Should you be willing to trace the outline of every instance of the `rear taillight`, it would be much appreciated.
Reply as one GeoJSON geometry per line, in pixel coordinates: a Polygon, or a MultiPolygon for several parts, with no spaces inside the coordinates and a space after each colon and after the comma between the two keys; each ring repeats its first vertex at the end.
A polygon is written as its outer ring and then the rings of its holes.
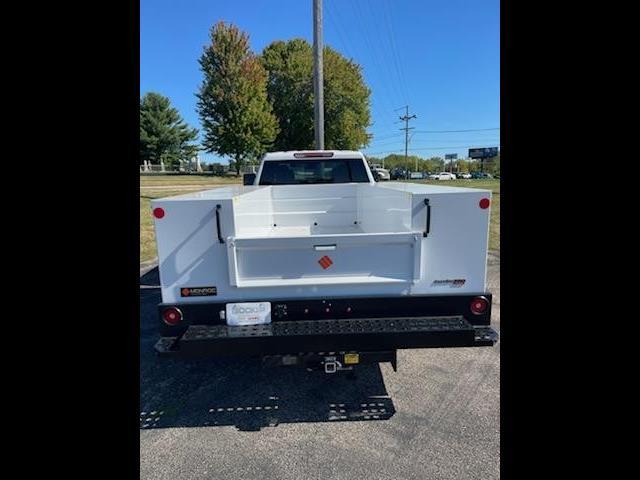
{"type": "Polygon", "coordinates": [[[481,315],[487,311],[489,305],[489,301],[485,297],[481,296],[482,297],[475,297],[472,301],[470,305],[471,312],[476,315],[481,315]]]}
{"type": "Polygon", "coordinates": [[[182,313],[178,308],[173,307],[169,307],[163,311],[162,316],[165,323],[171,326],[177,325],[183,318],[182,313]]]}
{"type": "Polygon", "coordinates": [[[479,207],[482,209],[487,209],[490,205],[490,200],[487,198],[482,198],[479,202],[479,207]]]}
{"type": "Polygon", "coordinates": [[[154,209],[153,212],[154,217],[160,219],[164,217],[165,216],[165,212],[163,208],[158,207],[154,209]]]}

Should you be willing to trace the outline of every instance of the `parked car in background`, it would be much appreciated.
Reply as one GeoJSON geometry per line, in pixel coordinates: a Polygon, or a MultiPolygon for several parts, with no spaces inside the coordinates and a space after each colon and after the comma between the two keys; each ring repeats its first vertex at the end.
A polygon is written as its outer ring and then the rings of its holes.
{"type": "Polygon", "coordinates": [[[456,177],[459,179],[471,179],[472,177],[470,173],[466,172],[464,172],[456,174],[456,177]]]}
{"type": "Polygon", "coordinates": [[[475,172],[471,174],[471,178],[474,179],[492,179],[493,177],[492,175],[484,172],[475,172]]]}
{"type": "Polygon", "coordinates": [[[404,170],[399,167],[397,167],[390,170],[390,176],[391,180],[402,180],[406,178],[406,174],[404,170]]]}
{"type": "Polygon", "coordinates": [[[424,178],[423,173],[424,172],[411,172],[410,175],[410,179],[422,179],[424,178]]]}
{"type": "Polygon", "coordinates": [[[439,173],[434,175],[434,179],[439,180],[454,180],[456,179],[456,175],[452,173],[448,172],[441,172],[439,173]]]}
{"type": "Polygon", "coordinates": [[[385,169],[378,167],[372,169],[372,172],[376,181],[387,181],[391,180],[390,172],[386,169],[385,169]]]}

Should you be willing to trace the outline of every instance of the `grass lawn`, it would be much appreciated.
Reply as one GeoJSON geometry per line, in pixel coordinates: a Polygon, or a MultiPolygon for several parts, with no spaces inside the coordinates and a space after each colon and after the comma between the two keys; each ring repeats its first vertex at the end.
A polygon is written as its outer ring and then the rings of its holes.
{"type": "Polygon", "coordinates": [[[151,209],[151,200],[159,198],[183,194],[186,191],[177,191],[163,190],[159,191],[149,190],[143,190],[140,194],[140,261],[142,262],[154,259],[157,255],[156,251],[155,234],[151,209]]]}
{"type": "Polygon", "coordinates": [[[235,177],[204,176],[188,175],[169,175],[147,176],[140,175],[140,186],[143,187],[179,185],[203,185],[242,184],[242,177],[237,178],[235,177]]]}
{"type": "MultiPolygon", "coordinates": [[[[140,262],[151,260],[157,256],[153,223],[150,205],[152,199],[184,194],[188,191],[206,190],[211,186],[218,186],[227,184],[240,183],[239,179],[227,179],[218,177],[179,176],[165,176],[153,177],[141,176],[140,185],[149,187],[158,186],[164,188],[157,190],[148,188],[140,190],[140,262]],[[168,187],[176,185],[191,185],[195,187],[186,191],[182,189],[172,190],[168,187]]],[[[411,183],[422,183],[438,185],[445,185],[487,189],[493,192],[492,198],[489,249],[500,251],[500,185],[499,180],[466,180],[444,181],[420,181],[416,180],[411,183]]]]}

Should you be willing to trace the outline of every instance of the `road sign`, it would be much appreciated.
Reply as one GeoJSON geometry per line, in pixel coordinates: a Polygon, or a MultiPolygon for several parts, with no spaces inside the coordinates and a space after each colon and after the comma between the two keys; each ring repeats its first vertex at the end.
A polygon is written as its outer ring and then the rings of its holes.
{"type": "Polygon", "coordinates": [[[453,153],[455,154],[445,154],[445,160],[452,160],[457,159],[457,154],[453,153]]]}

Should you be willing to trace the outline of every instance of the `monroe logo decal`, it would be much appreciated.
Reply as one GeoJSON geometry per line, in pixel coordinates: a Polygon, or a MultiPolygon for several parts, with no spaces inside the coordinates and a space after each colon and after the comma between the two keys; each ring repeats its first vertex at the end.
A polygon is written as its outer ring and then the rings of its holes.
{"type": "Polygon", "coordinates": [[[451,288],[459,288],[463,286],[466,282],[466,279],[448,279],[444,280],[434,280],[431,286],[434,287],[439,287],[448,286],[451,288]]]}
{"type": "Polygon", "coordinates": [[[181,288],[181,297],[204,296],[213,296],[217,295],[217,289],[214,285],[210,287],[185,287],[181,288]]]}

